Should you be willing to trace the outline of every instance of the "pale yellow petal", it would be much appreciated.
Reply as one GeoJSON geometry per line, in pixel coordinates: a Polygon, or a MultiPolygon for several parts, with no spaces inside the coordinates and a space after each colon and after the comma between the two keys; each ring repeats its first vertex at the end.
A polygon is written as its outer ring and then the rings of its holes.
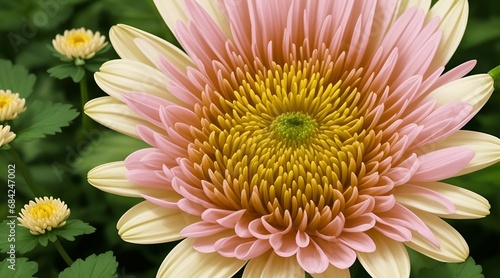
{"type": "Polygon", "coordinates": [[[374,252],[370,253],[357,252],[358,259],[365,269],[372,277],[379,278],[392,278],[409,277],[410,273],[410,263],[408,254],[403,244],[395,241],[377,232],[373,232],[369,234],[376,244],[376,249],[374,252]]]}
{"type": "Polygon", "coordinates": [[[454,101],[463,101],[468,103],[473,106],[472,114],[474,114],[482,108],[493,92],[493,88],[494,82],[492,77],[487,74],[478,74],[459,79],[442,86],[438,88],[429,94],[428,98],[437,100],[439,107],[454,101]]]}
{"type": "Polygon", "coordinates": [[[341,269],[337,268],[332,265],[330,265],[324,273],[318,274],[311,274],[313,278],[329,278],[333,277],[338,278],[351,278],[349,269],[341,269]]]}
{"type": "Polygon", "coordinates": [[[100,97],[92,100],[86,103],[84,109],[85,113],[91,118],[101,124],[107,127],[131,137],[138,138],[139,137],[136,131],[136,126],[141,125],[149,127],[157,132],[162,133],[161,129],[140,117],[139,115],[132,110],[124,103],[111,97],[100,97]]]}
{"type": "Polygon", "coordinates": [[[176,195],[175,192],[169,192],[170,194],[165,194],[165,189],[157,189],[143,186],[132,183],[125,177],[127,171],[122,160],[118,162],[112,162],[98,166],[89,171],[88,176],[88,182],[95,187],[103,191],[121,196],[132,197],[141,197],[141,194],[152,196],[159,198],[169,195],[173,198],[177,197],[171,201],[176,201],[180,199],[176,195]]]}
{"type": "MultiPolygon", "coordinates": [[[[114,48],[121,58],[134,60],[159,69],[159,57],[162,56],[183,72],[185,72],[188,66],[193,66],[193,63],[189,56],[170,43],[160,38],[148,33],[130,26],[122,24],[117,25],[112,27],[110,31],[110,39],[114,48]],[[142,43],[137,43],[138,40],[142,43]]],[[[177,5],[175,0],[171,5],[177,5]]]]}
{"type": "Polygon", "coordinates": [[[245,268],[242,278],[250,278],[257,277],[264,278],[268,277],[279,278],[300,278],[304,277],[305,273],[298,263],[296,258],[293,256],[288,258],[284,258],[277,255],[272,251],[268,251],[268,252],[258,257],[251,259],[245,268]]]}
{"type": "Polygon", "coordinates": [[[235,258],[230,258],[224,257],[217,253],[200,253],[193,248],[193,244],[196,239],[188,238],[181,242],[171,250],[161,265],[157,273],[157,278],[184,277],[199,277],[222,278],[231,277],[245,265],[246,261],[239,260],[235,258]]]}
{"type": "MultiPolygon", "coordinates": [[[[180,21],[186,23],[189,21],[188,14],[182,1],[160,0],[153,0],[159,12],[168,26],[171,31],[175,34],[175,27],[179,20],[180,21]]],[[[220,8],[216,0],[196,0],[202,6],[221,29],[228,38],[232,38],[230,27],[229,23],[223,12],[220,8]]]]}
{"type": "Polygon", "coordinates": [[[468,257],[469,253],[468,245],[461,235],[452,227],[447,223],[438,217],[430,213],[416,210],[413,210],[416,215],[421,219],[422,219],[437,238],[440,244],[440,249],[436,248],[420,235],[415,232],[411,241],[404,243],[409,247],[429,257],[439,261],[455,263],[462,262],[468,257]]]}
{"type": "Polygon", "coordinates": [[[437,192],[441,194],[451,201],[455,206],[456,210],[455,213],[449,213],[445,211],[430,211],[425,209],[421,206],[416,208],[433,213],[443,218],[458,219],[472,219],[485,217],[490,214],[490,209],[491,207],[488,200],[478,194],[464,188],[440,182],[435,182],[431,183],[422,183],[418,185],[437,192]]]}
{"type": "Polygon", "coordinates": [[[444,214],[451,215],[455,212],[455,208],[450,200],[443,196],[447,200],[430,198],[429,196],[425,196],[419,195],[415,193],[414,188],[407,186],[402,185],[394,189],[393,194],[397,202],[403,205],[408,208],[418,209],[429,212],[435,214],[444,214]]]}
{"type": "Polygon", "coordinates": [[[179,233],[185,227],[200,220],[199,218],[188,214],[180,210],[171,209],[154,204],[148,201],[143,201],[130,209],[121,217],[117,224],[118,233],[124,241],[140,244],[151,244],[175,241],[183,238],[179,233]]]}
{"type": "Polygon", "coordinates": [[[16,136],[17,135],[10,131],[10,127],[11,126],[7,125],[6,126],[0,125],[0,147],[9,143],[16,137],[16,136]]]}
{"type": "Polygon", "coordinates": [[[456,50],[461,41],[466,28],[468,18],[469,8],[467,0],[440,0],[432,7],[427,16],[427,20],[430,20],[436,16],[440,18],[441,22],[439,28],[442,32],[442,38],[437,52],[430,67],[432,69],[436,69],[447,64],[450,59],[456,50]]]}
{"type": "Polygon", "coordinates": [[[472,150],[476,153],[471,162],[455,176],[459,176],[480,170],[496,163],[500,161],[500,139],[494,136],[488,134],[472,131],[461,130],[446,138],[426,148],[426,150],[434,150],[460,146],[468,148],[472,150]]]}
{"type": "Polygon", "coordinates": [[[109,95],[121,101],[121,95],[133,92],[140,92],[149,94],[166,99],[172,99],[171,95],[167,90],[168,78],[162,73],[156,69],[136,61],[119,59],[121,60],[112,60],[107,62],[102,65],[99,71],[95,73],[94,78],[99,87],[109,95]]]}
{"type": "Polygon", "coordinates": [[[405,0],[401,1],[398,1],[399,5],[397,6],[397,10],[395,13],[395,15],[399,16],[406,11],[412,8],[416,7],[425,11],[426,12],[428,12],[431,6],[431,0],[405,0]]]}

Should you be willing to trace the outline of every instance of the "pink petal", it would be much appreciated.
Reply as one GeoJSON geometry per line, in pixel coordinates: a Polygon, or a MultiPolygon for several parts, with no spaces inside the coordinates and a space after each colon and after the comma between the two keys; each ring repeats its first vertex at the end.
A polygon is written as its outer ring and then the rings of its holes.
{"type": "Polygon", "coordinates": [[[208,209],[202,214],[202,218],[207,221],[215,223],[216,222],[222,226],[228,228],[233,229],[236,225],[236,223],[240,220],[242,216],[246,211],[247,210],[243,209],[238,211],[233,211],[217,209],[208,209]]]}
{"type": "Polygon", "coordinates": [[[145,119],[159,126],[161,126],[159,115],[159,109],[163,106],[170,105],[171,103],[163,99],[149,94],[143,93],[130,93],[122,96],[122,100],[134,111],[145,119]]]}
{"type": "Polygon", "coordinates": [[[304,248],[300,248],[297,253],[297,260],[299,264],[306,272],[311,273],[322,273],[328,268],[329,262],[328,258],[321,248],[312,240],[308,246],[304,248]]]}
{"type": "Polygon", "coordinates": [[[126,174],[126,178],[130,181],[134,183],[153,188],[167,189],[171,188],[169,182],[165,178],[163,171],[152,170],[148,169],[131,169],[126,174]]]}
{"type": "Polygon", "coordinates": [[[418,170],[412,178],[412,181],[425,182],[442,180],[453,176],[462,170],[471,161],[475,154],[472,150],[462,147],[453,147],[439,150],[424,154],[419,156],[420,166],[418,170]]]}
{"type": "Polygon", "coordinates": [[[356,254],[354,250],[347,246],[342,243],[334,243],[328,242],[317,238],[316,243],[320,246],[322,246],[322,250],[327,257],[330,263],[334,266],[341,269],[345,269],[351,267],[354,262],[355,262],[356,258],[356,254]]]}
{"type": "Polygon", "coordinates": [[[195,223],[188,226],[183,229],[180,233],[182,236],[189,237],[196,237],[194,238],[209,236],[226,230],[226,228],[214,223],[209,223],[205,221],[201,221],[196,223],[195,223]]]}
{"type": "Polygon", "coordinates": [[[374,242],[367,234],[361,233],[345,233],[345,232],[339,237],[339,241],[349,247],[355,250],[363,252],[371,252],[375,251],[376,247],[376,246],[374,242]]]}
{"type": "Polygon", "coordinates": [[[269,240],[261,240],[259,239],[252,242],[249,242],[241,244],[237,247],[236,248],[234,252],[236,258],[240,259],[241,260],[246,260],[258,257],[268,251],[271,247],[268,241],[269,240]]]}
{"type": "Polygon", "coordinates": [[[179,209],[178,204],[177,206],[177,201],[180,200],[181,196],[175,196],[178,195],[174,193],[169,195],[174,195],[168,200],[161,199],[146,195],[141,194],[141,197],[159,206],[161,206],[172,209],[179,209]]]}
{"type": "Polygon", "coordinates": [[[297,246],[295,237],[296,237],[295,233],[291,232],[286,232],[288,233],[284,233],[274,234],[270,237],[269,242],[273,249],[274,249],[275,253],[282,257],[290,257],[296,254],[299,249],[299,246],[297,246]]]}
{"type": "Polygon", "coordinates": [[[242,260],[246,260],[257,257],[267,252],[270,248],[269,244],[267,240],[259,240],[246,238],[246,239],[238,237],[237,234],[233,236],[224,238],[218,240],[215,244],[215,249],[219,253],[224,256],[231,257],[235,257],[242,260]]]}

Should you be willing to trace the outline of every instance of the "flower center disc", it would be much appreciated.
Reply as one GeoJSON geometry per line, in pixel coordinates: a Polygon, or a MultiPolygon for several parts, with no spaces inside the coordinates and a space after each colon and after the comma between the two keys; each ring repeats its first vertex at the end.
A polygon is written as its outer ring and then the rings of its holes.
{"type": "Polygon", "coordinates": [[[85,43],[91,39],[86,35],[84,34],[76,34],[68,38],[68,45],[75,47],[85,43]]]}
{"type": "Polygon", "coordinates": [[[8,106],[12,101],[12,98],[8,96],[0,96],[0,109],[4,109],[3,108],[8,106]]]}
{"type": "Polygon", "coordinates": [[[46,219],[53,215],[53,214],[56,209],[56,207],[50,204],[39,204],[31,209],[29,213],[31,214],[33,218],[37,220],[46,219]]]}
{"type": "MultiPolygon", "coordinates": [[[[209,140],[195,143],[195,150],[190,153],[191,161],[199,161],[192,166],[202,182],[200,187],[216,206],[232,210],[244,209],[255,216],[275,214],[276,225],[287,225],[282,215],[289,214],[294,219],[300,219],[307,214],[308,222],[319,224],[314,218],[326,210],[333,217],[346,207],[346,203],[355,201],[358,197],[357,178],[364,174],[363,160],[366,142],[372,141],[373,134],[367,134],[363,126],[364,120],[358,108],[360,96],[355,88],[343,86],[339,78],[332,76],[333,63],[321,63],[311,60],[287,65],[272,64],[272,68],[258,71],[252,75],[248,70],[236,71],[227,81],[226,91],[214,92],[205,92],[205,107],[198,107],[197,115],[202,115],[202,129],[209,140]],[[216,95],[217,100],[210,99],[209,95],[216,95]]],[[[322,222],[326,225],[332,218],[327,216],[322,222]]],[[[347,79],[345,84],[356,84],[353,80],[347,79]]]]}
{"type": "Polygon", "coordinates": [[[277,117],[273,122],[271,126],[271,130],[279,137],[289,141],[296,142],[302,142],[311,137],[315,132],[315,121],[309,116],[300,112],[287,112],[277,117]]]}

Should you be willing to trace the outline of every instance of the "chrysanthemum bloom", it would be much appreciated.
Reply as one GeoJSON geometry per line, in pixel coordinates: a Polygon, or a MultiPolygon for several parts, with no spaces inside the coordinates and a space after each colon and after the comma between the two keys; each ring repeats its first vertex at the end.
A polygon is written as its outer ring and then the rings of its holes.
{"type": "Polygon", "coordinates": [[[489,214],[489,202],[473,192],[438,181],[481,169],[500,160],[500,141],[496,138],[482,133],[460,130],[486,102],[493,90],[493,79],[487,74],[464,77],[476,63],[470,61],[443,74],[445,65],[458,45],[466,25],[469,4],[463,0],[441,0],[430,9],[430,1],[348,0],[218,1],[207,0],[159,1],[155,4],[186,53],[158,38],[128,26],[118,25],[111,29],[111,42],[122,59],[105,63],[95,77],[100,87],[111,96],[87,102],[85,113],[104,125],[147,142],[152,147],[134,152],[124,161],[99,166],[89,173],[89,182],[100,189],[120,195],[146,199],[128,211],[118,222],[119,233],[125,241],[147,244],[185,239],[170,252],[158,271],[158,277],[229,277],[245,266],[243,277],[304,277],[304,270],[316,277],[348,277],[350,267],[357,258],[370,275],[377,277],[408,277],[410,265],[405,245],[441,262],[461,262],[469,253],[466,242],[443,218],[479,218],[489,214]]]}
{"type": "Polygon", "coordinates": [[[6,125],[7,126],[0,125],[0,147],[9,143],[15,139],[16,135],[16,134],[10,131],[10,126],[6,125]]]}
{"type": "Polygon", "coordinates": [[[43,234],[47,231],[64,226],[66,223],[66,219],[70,214],[70,210],[65,203],[58,198],[56,199],[52,197],[35,198],[35,201],[30,201],[29,204],[26,204],[19,214],[21,216],[17,218],[20,223],[19,225],[29,229],[31,234],[36,235],[43,234]]]}
{"type": "Polygon", "coordinates": [[[11,120],[15,118],[20,114],[25,111],[25,98],[20,98],[18,93],[14,93],[10,90],[0,90],[0,123],[7,120],[11,120]]]}
{"type": "Polygon", "coordinates": [[[93,32],[84,28],[66,30],[63,35],[56,35],[56,38],[52,40],[53,47],[61,54],[71,59],[81,59],[83,60],[92,58],[96,53],[107,45],[106,37],[101,35],[100,32],[93,32]]]}

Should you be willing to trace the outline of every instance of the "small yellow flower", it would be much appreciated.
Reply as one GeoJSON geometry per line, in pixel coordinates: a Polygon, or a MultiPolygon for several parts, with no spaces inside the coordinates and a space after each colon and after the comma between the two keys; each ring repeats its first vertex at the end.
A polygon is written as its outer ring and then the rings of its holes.
{"type": "Polygon", "coordinates": [[[13,119],[17,117],[21,113],[25,111],[25,98],[20,98],[18,93],[13,93],[9,90],[0,90],[0,122],[13,119]]]}
{"type": "Polygon", "coordinates": [[[66,223],[65,219],[70,215],[70,211],[65,203],[58,198],[56,200],[52,197],[45,197],[41,198],[35,198],[35,201],[31,201],[22,208],[18,218],[17,218],[20,223],[19,225],[29,229],[31,233],[35,235],[44,234],[46,230],[50,231],[54,228],[58,228],[64,226],[66,223]]]}
{"type": "Polygon", "coordinates": [[[89,59],[93,57],[96,53],[107,45],[106,38],[107,37],[103,36],[98,32],[93,33],[91,30],[87,30],[84,28],[80,28],[78,29],[66,30],[63,35],[57,35],[55,39],[52,40],[53,47],[61,54],[64,55],[70,59],[89,59]]]}
{"type": "Polygon", "coordinates": [[[0,147],[9,143],[16,137],[16,134],[10,131],[10,126],[7,125],[7,126],[0,125],[0,147]]]}

